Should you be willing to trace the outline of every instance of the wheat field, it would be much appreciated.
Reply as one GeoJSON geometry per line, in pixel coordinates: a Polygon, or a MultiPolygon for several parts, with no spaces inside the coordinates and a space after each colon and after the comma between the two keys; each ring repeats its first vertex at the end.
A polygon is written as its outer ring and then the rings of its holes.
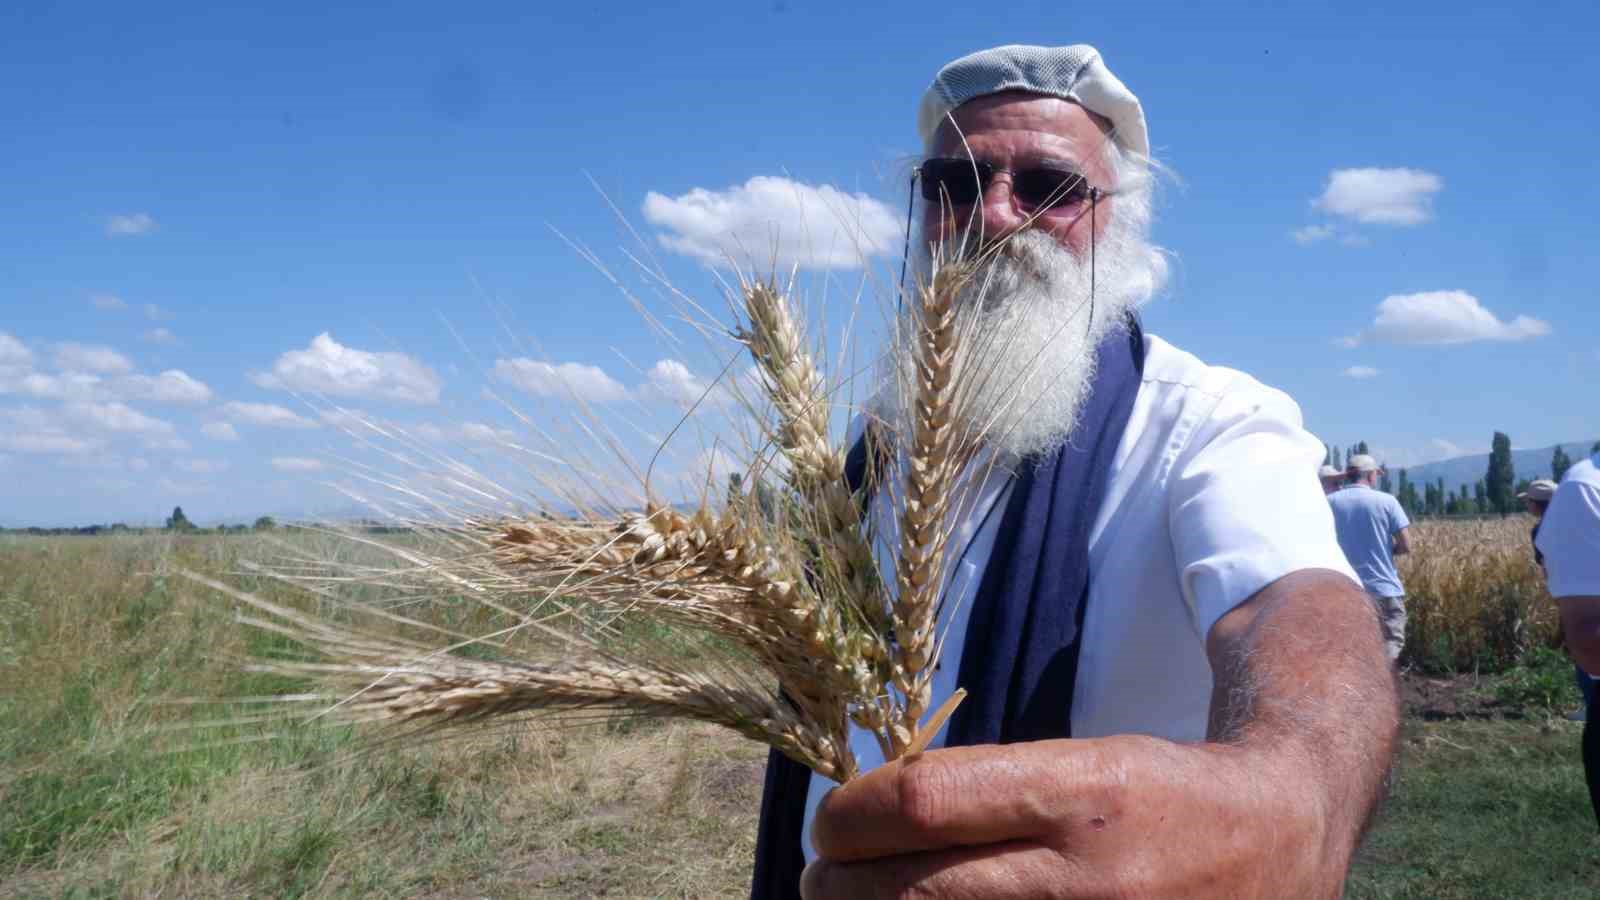
{"type": "Polygon", "coordinates": [[[1493,672],[1514,664],[1533,647],[1558,645],[1560,615],[1545,587],[1543,574],[1535,562],[1529,536],[1535,520],[1525,514],[1494,518],[1455,520],[1424,520],[1412,525],[1413,553],[1399,558],[1399,570],[1407,598],[1407,640],[1402,662],[1428,672],[1493,672]]]}
{"type": "MultiPolygon", "coordinates": [[[[306,681],[241,670],[239,660],[293,652],[287,641],[235,623],[235,602],[173,573],[183,567],[290,604],[316,603],[284,586],[240,573],[240,563],[272,552],[262,536],[152,534],[88,538],[0,537],[0,894],[25,897],[202,896],[737,896],[747,890],[765,749],[708,724],[613,718],[575,729],[513,722],[452,740],[403,747],[373,746],[348,727],[291,728],[228,719],[246,709],[245,698],[306,688],[306,681]],[[198,697],[235,699],[219,705],[171,702],[198,697]]],[[[1401,558],[1412,611],[1408,664],[1432,672],[1453,666],[1487,672],[1557,638],[1556,616],[1528,547],[1529,518],[1417,523],[1415,556],[1401,558]]]]}

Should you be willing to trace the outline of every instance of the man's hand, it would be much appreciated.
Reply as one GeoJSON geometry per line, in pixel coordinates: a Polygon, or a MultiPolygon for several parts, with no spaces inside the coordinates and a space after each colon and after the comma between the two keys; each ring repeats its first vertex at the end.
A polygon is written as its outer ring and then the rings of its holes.
{"type": "Polygon", "coordinates": [[[937,750],[875,770],[831,793],[818,809],[812,839],[821,858],[806,869],[801,891],[805,898],[944,897],[1146,897],[1221,898],[1338,896],[1344,862],[1319,859],[1325,821],[1287,767],[1267,772],[1252,764],[1238,748],[1215,744],[1179,744],[1147,737],[1118,737],[937,750]]]}
{"type": "Polygon", "coordinates": [[[1398,726],[1398,699],[1375,613],[1365,594],[1346,577],[1330,572],[1302,571],[1271,584],[1216,622],[1206,640],[1215,678],[1209,742],[1181,744],[1149,737],[1128,736],[947,749],[912,757],[867,774],[830,793],[818,808],[811,838],[820,858],[806,869],[801,892],[810,897],[1031,897],[1312,898],[1340,896],[1349,861],[1387,775],[1398,726]]]}

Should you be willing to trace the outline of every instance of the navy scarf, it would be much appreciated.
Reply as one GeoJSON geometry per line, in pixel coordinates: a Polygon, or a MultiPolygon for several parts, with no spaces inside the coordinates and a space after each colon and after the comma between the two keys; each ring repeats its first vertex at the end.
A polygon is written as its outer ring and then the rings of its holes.
{"type": "MultiPolygon", "coordinates": [[[[1096,378],[1071,441],[1048,457],[1020,467],[971,610],[957,683],[969,693],[950,721],[947,746],[1005,743],[1070,736],[1070,714],[1079,650],[1078,637],[1089,591],[1089,536],[1103,499],[1113,461],[1143,377],[1144,341],[1137,319],[1130,315],[1127,330],[1114,332],[1098,346],[1096,378]]],[[[773,750],[767,765],[752,893],[754,900],[798,899],[799,877],[804,865],[800,839],[811,775],[808,769],[773,750]]],[[[854,489],[864,481],[867,452],[864,440],[849,453],[845,474],[854,489]]]]}

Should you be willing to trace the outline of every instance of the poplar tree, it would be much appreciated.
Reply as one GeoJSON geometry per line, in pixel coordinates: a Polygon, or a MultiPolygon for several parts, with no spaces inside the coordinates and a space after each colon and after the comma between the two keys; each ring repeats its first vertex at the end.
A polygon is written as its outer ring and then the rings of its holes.
{"type": "Polygon", "coordinates": [[[1515,500],[1514,492],[1515,476],[1511,456],[1511,447],[1509,437],[1504,433],[1496,431],[1493,436],[1492,445],[1485,480],[1487,493],[1492,509],[1501,515],[1505,515],[1512,511],[1515,500]]]}

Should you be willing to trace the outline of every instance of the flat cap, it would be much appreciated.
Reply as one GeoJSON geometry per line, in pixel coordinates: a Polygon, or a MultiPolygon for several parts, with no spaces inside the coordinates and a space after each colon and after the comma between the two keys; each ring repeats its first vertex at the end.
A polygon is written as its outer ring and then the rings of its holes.
{"type": "Polygon", "coordinates": [[[1109,120],[1113,127],[1112,138],[1121,148],[1146,158],[1149,154],[1148,132],[1140,101],[1105,65],[1098,50],[1086,43],[1060,47],[1007,45],[980,51],[950,62],[941,69],[921,99],[918,115],[918,131],[925,149],[930,149],[939,125],[950,112],[971,99],[1008,90],[1020,90],[1069,100],[1109,120]]]}

